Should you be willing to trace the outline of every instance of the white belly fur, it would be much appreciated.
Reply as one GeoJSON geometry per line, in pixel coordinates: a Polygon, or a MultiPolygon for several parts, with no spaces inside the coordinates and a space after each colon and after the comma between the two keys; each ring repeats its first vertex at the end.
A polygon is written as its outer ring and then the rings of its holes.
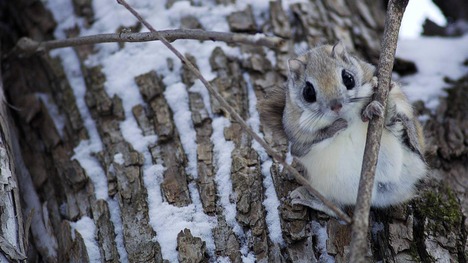
{"type": "MultiPolygon", "coordinates": [[[[333,137],[317,144],[312,147],[310,152],[300,159],[308,172],[308,179],[312,186],[326,197],[342,205],[350,205],[355,204],[357,195],[368,124],[358,121],[333,137]]],[[[372,202],[373,206],[383,207],[405,201],[413,196],[413,184],[425,174],[425,164],[420,158],[405,148],[393,134],[384,129],[383,133],[374,183],[372,202]],[[378,182],[393,186],[389,191],[378,191],[378,182]]]]}

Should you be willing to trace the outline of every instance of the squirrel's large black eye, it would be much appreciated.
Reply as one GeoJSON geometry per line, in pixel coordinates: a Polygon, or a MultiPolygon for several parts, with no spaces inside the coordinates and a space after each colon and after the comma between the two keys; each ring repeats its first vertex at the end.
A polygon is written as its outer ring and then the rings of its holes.
{"type": "Polygon", "coordinates": [[[355,87],[355,81],[353,76],[347,71],[343,69],[342,72],[342,77],[343,83],[349,91],[355,87]]]}
{"type": "Polygon", "coordinates": [[[312,103],[316,101],[316,93],[313,85],[308,81],[307,81],[305,86],[303,90],[303,97],[306,102],[312,103]]]}

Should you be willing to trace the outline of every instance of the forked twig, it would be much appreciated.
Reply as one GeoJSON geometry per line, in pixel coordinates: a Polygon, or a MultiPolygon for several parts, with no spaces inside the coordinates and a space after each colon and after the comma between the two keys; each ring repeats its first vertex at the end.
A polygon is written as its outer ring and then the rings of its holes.
{"type": "MultiPolygon", "coordinates": [[[[384,122],[384,116],[373,118],[369,123],[364,153],[358,194],[353,219],[350,262],[367,262],[365,258],[367,251],[367,237],[369,222],[369,213],[378,155],[384,122]]],[[[399,30],[401,22],[408,0],[390,0],[388,5],[383,38],[381,45],[381,50],[377,74],[378,80],[378,88],[374,95],[373,100],[380,102],[385,108],[390,86],[391,76],[397,44],[399,30]]]]}
{"type": "Polygon", "coordinates": [[[184,56],[176,49],[155,29],[143,18],[139,14],[137,11],[127,4],[125,0],[117,0],[118,3],[122,5],[128,10],[144,25],[152,32],[156,34],[162,43],[178,57],[200,80],[208,90],[217,100],[226,112],[230,114],[234,120],[238,122],[248,134],[262,146],[273,159],[283,165],[284,169],[291,173],[300,184],[304,186],[315,196],[319,199],[329,208],[342,220],[347,223],[351,223],[351,218],[345,214],[342,210],[335,206],[332,202],[328,200],[310,185],[306,179],[295,169],[284,161],[282,157],[251,129],[247,124],[224,99],[201,74],[199,70],[184,56]]]}
{"type": "Polygon", "coordinates": [[[84,36],[59,40],[55,40],[38,42],[26,37],[21,38],[17,43],[16,47],[19,52],[29,54],[37,52],[47,51],[53,49],[75,46],[96,44],[100,43],[123,42],[143,42],[160,40],[160,35],[170,42],[181,39],[188,39],[204,41],[220,41],[228,43],[238,43],[250,45],[259,45],[274,49],[280,49],[286,40],[281,38],[272,36],[267,36],[260,34],[253,35],[237,33],[226,32],[206,31],[198,29],[177,29],[175,30],[166,30],[158,32],[151,32],[137,33],[125,32],[109,34],[103,34],[88,36],[84,36]]]}

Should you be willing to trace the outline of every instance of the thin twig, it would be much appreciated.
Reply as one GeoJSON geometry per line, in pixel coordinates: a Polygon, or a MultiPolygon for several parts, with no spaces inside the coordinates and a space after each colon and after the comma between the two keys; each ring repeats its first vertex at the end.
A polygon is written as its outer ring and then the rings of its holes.
{"type": "Polygon", "coordinates": [[[274,49],[279,49],[286,42],[282,38],[271,36],[267,36],[260,34],[253,35],[227,32],[206,31],[198,29],[178,29],[174,30],[166,30],[158,32],[151,32],[137,33],[125,32],[109,34],[103,34],[71,38],[60,40],[55,40],[38,42],[26,37],[20,39],[17,44],[17,48],[20,52],[28,54],[46,51],[53,49],[84,45],[89,45],[101,43],[120,42],[143,42],[160,40],[160,36],[165,38],[170,42],[181,39],[187,39],[205,41],[220,41],[228,43],[237,43],[260,46],[263,46],[274,49]]]}
{"type": "MultiPolygon", "coordinates": [[[[347,223],[351,223],[351,218],[345,214],[342,210],[337,207],[323,196],[309,184],[307,180],[296,170],[284,161],[282,157],[250,128],[247,124],[225,100],[201,74],[199,70],[186,58],[177,50],[161,35],[159,36],[160,41],[169,49],[196,75],[209,91],[217,100],[226,112],[230,114],[233,119],[239,123],[248,134],[262,146],[273,159],[282,164],[285,169],[292,174],[299,183],[303,185],[315,196],[319,199],[329,208],[342,220],[347,223]]],[[[130,6],[126,2],[125,0],[117,0],[117,2],[126,8],[143,24],[152,32],[158,35],[158,31],[156,30],[130,6]]]]}
{"type": "MultiPolygon", "coordinates": [[[[366,262],[365,257],[367,254],[367,237],[369,221],[369,214],[373,185],[384,121],[384,116],[373,118],[369,123],[364,154],[358,193],[353,219],[350,262],[366,262]]],[[[378,88],[375,93],[373,99],[381,103],[385,108],[390,85],[391,77],[398,37],[399,30],[401,22],[408,0],[389,0],[382,43],[377,75],[378,79],[378,88]]]]}

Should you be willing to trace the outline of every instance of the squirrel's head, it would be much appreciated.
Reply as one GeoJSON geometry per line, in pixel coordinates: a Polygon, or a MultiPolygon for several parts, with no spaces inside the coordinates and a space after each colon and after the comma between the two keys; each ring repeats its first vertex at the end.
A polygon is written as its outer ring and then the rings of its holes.
{"type": "Polygon", "coordinates": [[[350,120],[350,118],[358,118],[365,102],[372,93],[371,80],[375,72],[375,67],[349,54],[340,42],[333,46],[325,45],[314,48],[304,54],[289,60],[289,73],[287,87],[275,86],[270,90],[260,105],[261,119],[277,134],[291,139],[305,134],[309,131],[317,130],[326,127],[339,118],[350,120]]]}
{"type": "Polygon", "coordinates": [[[341,42],[333,46],[329,45],[325,45],[314,48],[302,55],[288,61],[289,67],[288,87],[286,94],[286,106],[283,121],[285,126],[292,124],[290,118],[295,119],[304,125],[324,126],[339,118],[346,118],[348,116],[359,116],[359,114],[350,114],[363,106],[358,106],[372,94],[372,88],[370,82],[375,72],[375,67],[349,54],[341,42]]]}

